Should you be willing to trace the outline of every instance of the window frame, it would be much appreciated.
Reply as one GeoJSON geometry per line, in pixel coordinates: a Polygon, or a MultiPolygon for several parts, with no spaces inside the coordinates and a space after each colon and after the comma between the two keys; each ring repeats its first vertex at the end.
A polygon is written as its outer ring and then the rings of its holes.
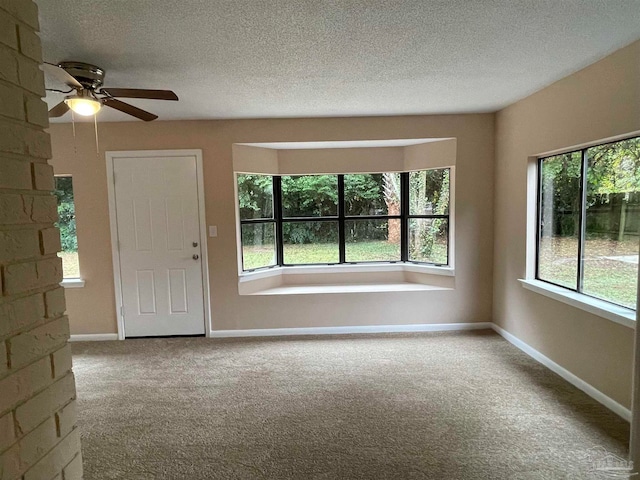
{"type": "MultiPolygon", "coordinates": [[[[259,173],[237,172],[234,176],[235,184],[236,206],[238,214],[239,225],[238,236],[238,240],[241,246],[243,246],[242,237],[242,227],[245,225],[252,225],[270,223],[276,224],[275,217],[276,200],[274,196],[275,192],[273,186],[273,175],[259,173]],[[241,175],[258,175],[269,176],[271,177],[272,199],[271,218],[258,218],[242,219],[240,212],[239,200],[238,177],[241,175]]],[[[276,248],[276,262],[274,265],[270,265],[244,270],[244,249],[240,248],[240,264],[243,272],[248,272],[259,271],[278,267],[277,254],[277,244],[278,240],[277,235],[277,225],[274,229],[274,241],[276,248]]]]}
{"type": "Polygon", "coordinates": [[[245,270],[244,267],[244,253],[243,249],[240,250],[243,272],[249,272],[266,269],[278,267],[277,258],[277,225],[275,219],[253,219],[241,220],[240,227],[240,242],[242,245],[242,226],[247,225],[254,225],[259,224],[274,223],[276,226],[275,233],[276,231],[276,236],[274,240],[276,244],[276,263],[273,265],[263,266],[245,270]]]}
{"type": "MultiPolygon", "coordinates": [[[[447,268],[451,267],[451,248],[452,184],[449,185],[449,208],[447,214],[431,214],[413,215],[409,214],[410,208],[409,171],[385,173],[400,173],[400,215],[345,215],[345,190],[344,173],[336,174],[316,173],[288,175],[255,174],[272,176],[273,219],[241,219],[238,214],[240,252],[241,258],[241,274],[270,270],[276,268],[349,265],[402,264],[413,264],[447,268]],[[297,217],[283,217],[282,196],[282,176],[306,176],[308,175],[328,175],[337,177],[338,201],[337,216],[297,217]],[[294,222],[311,222],[313,221],[328,222],[338,222],[338,262],[326,263],[319,263],[293,264],[284,262],[284,240],[283,227],[285,223],[294,222]],[[382,260],[373,260],[352,262],[346,261],[346,222],[358,220],[400,220],[400,258],[394,261],[382,260]],[[409,224],[411,219],[447,219],[447,264],[409,260],[409,224]],[[242,226],[257,223],[275,223],[276,263],[272,265],[248,269],[244,269],[244,246],[242,242],[242,226]]],[[[427,168],[415,171],[441,170],[447,170],[451,182],[453,172],[451,166],[445,167],[427,168]]],[[[236,190],[237,188],[237,176],[246,172],[236,172],[236,190]]],[[[238,198],[235,204],[239,211],[238,198]]]]}
{"type": "Polygon", "coordinates": [[[587,172],[589,160],[587,152],[591,148],[604,146],[638,138],[640,136],[636,135],[623,137],[568,150],[536,157],[536,195],[535,216],[536,220],[535,233],[535,254],[534,277],[535,281],[542,282],[564,290],[596,300],[620,308],[635,312],[637,308],[633,309],[619,303],[584,292],[584,266],[585,262],[584,253],[586,230],[587,201],[587,172]],[[540,277],[540,251],[542,231],[542,168],[544,160],[563,155],[570,155],[580,152],[580,188],[579,192],[580,200],[579,217],[576,288],[568,287],[540,277]]]}
{"type": "MultiPolygon", "coordinates": [[[[78,276],[65,276],[64,267],[63,270],[63,278],[61,285],[66,288],[79,288],[84,287],[84,281],[81,274],[79,262],[79,251],[75,251],[78,258],[78,276]]],[[[59,178],[67,178],[71,179],[71,188],[73,196],[74,217],[77,217],[76,207],[75,190],[74,192],[73,180],[74,176],[71,174],[54,174],[54,187],[56,191],[58,189],[57,180],[59,178]]],[[[56,210],[59,217],[59,209],[60,207],[56,197],[56,210]]],[[[77,226],[77,218],[76,219],[76,244],[78,243],[77,226]]],[[[56,226],[60,231],[59,222],[59,218],[56,222],[56,226]]],[[[62,247],[59,253],[63,253],[62,247]]],[[[55,191],[53,196],[56,196],[55,191]]]]}

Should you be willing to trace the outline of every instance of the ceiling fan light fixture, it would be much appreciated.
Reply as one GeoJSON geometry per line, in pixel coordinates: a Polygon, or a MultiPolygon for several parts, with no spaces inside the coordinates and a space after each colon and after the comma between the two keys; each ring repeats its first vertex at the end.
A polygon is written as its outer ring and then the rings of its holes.
{"type": "Polygon", "coordinates": [[[96,114],[102,108],[102,103],[98,100],[92,98],[80,96],[73,96],[65,98],[65,102],[69,107],[72,111],[82,116],[91,116],[96,114]]]}
{"type": "MultiPolygon", "coordinates": [[[[59,103],[49,110],[48,114],[49,118],[59,118],[66,114],[69,110],[82,116],[94,116],[104,106],[114,109],[143,121],[155,121],[159,116],[117,99],[121,97],[154,100],[168,100],[177,101],[178,97],[173,91],[169,90],[125,88],[102,88],[105,74],[104,70],[97,66],[81,62],[71,61],[65,61],[58,64],[43,62],[43,70],[51,76],[72,89],[65,93],[76,92],[67,96],[59,103]]],[[[64,93],[56,89],[45,89],[49,91],[64,93]]]]}

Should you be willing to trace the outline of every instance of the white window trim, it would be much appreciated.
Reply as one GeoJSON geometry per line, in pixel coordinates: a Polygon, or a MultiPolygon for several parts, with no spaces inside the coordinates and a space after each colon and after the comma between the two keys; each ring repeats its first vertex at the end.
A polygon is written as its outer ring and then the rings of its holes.
{"type": "Polygon", "coordinates": [[[524,279],[519,279],[523,287],[529,290],[580,309],[632,329],[636,329],[636,311],[602,300],[536,279],[535,275],[536,255],[537,215],[538,159],[544,154],[528,157],[527,176],[526,255],[526,274],[524,279]]]}
{"type": "MultiPolygon", "coordinates": [[[[355,173],[405,172],[447,168],[450,172],[449,239],[448,265],[444,269],[454,270],[455,266],[456,171],[457,139],[453,137],[438,138],[388,139],[368,140],[316,142],[234,143],[232,147],[236,225],[236,239],[238,274],[241,278],[264,272],[243,272],[242,257],[241,223],[239,208],[237,175],[245,173],[275,176],[282,175],[335,175],[355,173]],[[310,151],[322,153],[322,161],[318,160],[318,156],[309,156],[310,151]],[[353,149],[359,149],[358,161],[353,160],[353,149]],[[396,149],[395,155],[389,155],[389,149],[396,149]],[[384,151],[384,159],[379,155],[384,151]],[[345,160],[345,151],[349,158],[345,160]]],[[[271,269],[272,273],[263,277],[279,275],[275,270],[282,268],[291,268],[278,266],[271,269]]],[[[425,271],[405,269],[404,271],[418,273],[425,271]]],[[[323,271],[323,273],[340,273],[346,270],[334,272],[323,271]]],[[[441,270],[442,268],[429,265],[429,267],[441,270]]],[[[341,263],[339,267],[350,266],[341,263]]]]}
{"type": "Polygon", "coordinates": [[[85,281],[81,278],[64,278],[60,285],[65,288],[83,288],[85,285],[85,281]]]}
{"type": "Polygon", "coordinates": [[[283,275],[335,273],[368,273],[391,272],[412,272],[432,275],[455,276],[455,270],[450,267],[439,267],[431,265],[423,265],[410,263],[398,262],[396,263],[360,264],[324,265],[312,265],[308,266],[300,265],[268,268],[263,270],[244,272],[239,275],[239,280],[241,283],[253,280],[275,276],[283,275]]]}
{"type": "Polygon", "coordinates": [[[295,266],[275,267],[264,270],[243,273],[239,275],[239,295],[276,295],[303,294],[385,292],[450,290],[455,288],[455,270],[450,267],[436,267],[429,265],[419,265],[404,263],[382,263],[378,264],[358,264],[295,266]],[[314,280],[300,282],[294,278],[300,276],[311,276],[314,280]],[[376,280],[365,279],[357,274],[375,274],[376,280]],[[333,274],[339,274],[341,278],[338,282],[333,274]],[[405,273],[409,273],[409,278],[405,278],[405,273]],[[449,277],[447,281],[443,277],[449,277]]]}
{"type": "Polygon", "coordinates": [[[233,144],[235,214],[236,218],[236,238],[239,294],[244,295],[312,293],[329,293],[432,290],[450,290],[455,288],[455,258],[456,138],[411,139],[325,143],[319,142],[255,144],[233,144]],[[443,267],[410,262],[389,262],[328,265],[309,265],[279,266],[251,271],[243,271],[242,256],[241,224],[239,211],[237,175],[243,173],[251,173],[267,175],[307,175],[320,174],[335,175],[355,173],[404,172],[445,168],[450,170],[449,251],[448,265],[443,267]],[[350,162],[354,152],[346,149],[360,148],[359,161],[350,162]],[[362,278],[369,272],[378,280],[362,278]],[[396,155],[388,155],[390,148],[397,148],[396,155]],[[381,147],[386,148],[384,158],[380,157],[381,147]],[[318,163],[318,153],[322,155],[322,162],[318,163]],[[315,150],[317,154],[309,156],[310,150],[315,150]],[[309,282],[305,284],[305,275],[309,275],[309,282]],[[292,161],[292,155],[296,157],[296,161],[292,161]]]}

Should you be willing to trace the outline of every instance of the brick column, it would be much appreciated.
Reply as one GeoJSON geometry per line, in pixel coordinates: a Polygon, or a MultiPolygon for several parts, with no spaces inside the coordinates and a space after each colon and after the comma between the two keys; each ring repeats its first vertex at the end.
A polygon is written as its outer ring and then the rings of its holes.
{"type": "Polygon", "coordinates": [[[30,0],[0,0],[0,480],[73,480],[82,478],[79,432],[75,425],[75,383],[71,367],[68,320],[64,315],[65,309],[64,290],[58,285],[62,278],[61,262],[55,253],[60,250],[60,233],[54,226],[57,216],[56,200],[52,193],[54,186],[53,169],[46,161],[51,155],[49,135],[43,130],[48,127],[47,105],[41,100],[45,93],[43,75],[39,67],[42,55],[40,40],[36,33],[38,28],[37,6],[30,0]]]}

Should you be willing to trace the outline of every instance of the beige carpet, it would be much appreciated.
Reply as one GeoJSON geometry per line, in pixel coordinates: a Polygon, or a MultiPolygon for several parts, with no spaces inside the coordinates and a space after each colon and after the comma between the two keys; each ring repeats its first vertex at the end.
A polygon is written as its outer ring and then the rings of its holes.
{"type": "Polygon", "coordinates": [[[588,456],[596,446],[618,455],[626,455],[628,424],[491,332],[231,340],[212,340],[201,338],[149,339],[73,344],[86,479],[456,479],[596,479],[588,456]]]}

